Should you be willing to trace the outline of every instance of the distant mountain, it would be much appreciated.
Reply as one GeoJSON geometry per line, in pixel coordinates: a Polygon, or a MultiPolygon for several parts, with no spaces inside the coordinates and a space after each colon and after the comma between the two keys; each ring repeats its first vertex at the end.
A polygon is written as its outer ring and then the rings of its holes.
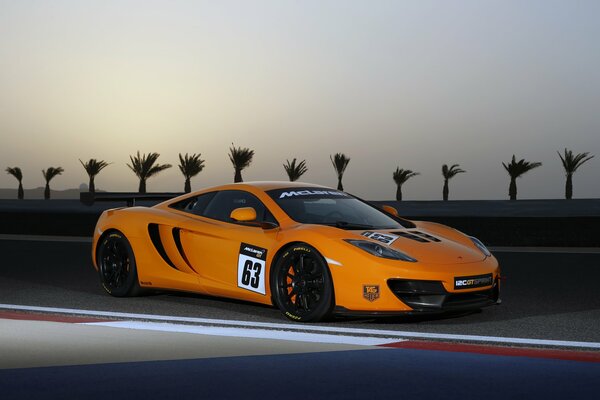
{"type": "MultiPolygon", "coordinates": [[[[79,199],[79,196],[81,189],[77,188],[78,189],[56,190],[51,190],[51,199],[79,199]]],[[[34,189],[24,189],[24,195],[25,199],[44,199],[44,187],[39,187],[34,189]]],[[[0,199],[17,199],[17,189],[15,188],[8,189],[6,188],[0,188],[0,199]]],[[[87,191],[87,189],[83,191],[87,191]]]]}

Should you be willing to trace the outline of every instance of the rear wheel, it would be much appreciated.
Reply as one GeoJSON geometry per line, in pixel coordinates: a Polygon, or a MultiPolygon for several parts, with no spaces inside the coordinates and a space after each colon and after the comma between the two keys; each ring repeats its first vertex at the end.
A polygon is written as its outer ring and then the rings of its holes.
{"type": "Polygon", "coordinates": [[[318,321],[325,319],[330,316],[334,303],[333,285],[327,264],[321,255],[312,247],[305,244],[295,244],[286,249],[273,268],[271,275],[271,288],[275,305],[280,309],[285,316],[292,320],[301,322],[318,321]]]}
{"type": "Polygon", "coordinates": [[[100,278],[103,288],[110,294],[117,297],[132,296],[136,295],[140,289],[137,280],[137,272],[134,254],[130,244],[126,237],[121,233],[116,230],[105,235],[99,243],[97,254],[97,260],[100,278]]]}

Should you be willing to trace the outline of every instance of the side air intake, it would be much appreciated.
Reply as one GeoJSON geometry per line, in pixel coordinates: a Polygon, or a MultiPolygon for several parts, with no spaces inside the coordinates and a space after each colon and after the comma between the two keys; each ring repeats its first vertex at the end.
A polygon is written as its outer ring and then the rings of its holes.
{"type": "Polygon", "coordinates": [[[192,266],[185,253],[181,240],[181,229],[179,228],[173,228],[172,231],[172,235],[179,254],[186,264],[192,271],[197,272],[192,266]]]}
{"type": "Polygon", "coordinates": [[[174,269],[178,270],[178,269],[168,256],[163,245],[160,234],[158,224],[152,223],[148,225],[148,230],[150,238],[155,248],[165,262],[167,264],[174,269]]]}

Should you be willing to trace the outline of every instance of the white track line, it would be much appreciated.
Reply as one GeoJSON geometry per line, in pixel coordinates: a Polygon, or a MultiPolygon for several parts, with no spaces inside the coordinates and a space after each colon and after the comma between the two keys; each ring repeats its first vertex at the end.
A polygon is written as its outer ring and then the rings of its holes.
{"type": "Polygon", "coordinates": [[[405,339],[426,339],[449,340],[490,343],[517,344],[523,345],[579,348],[600,349],[600,342],[589,342],[554,340],[526,338],[497,337],[493,336],[466,335],[385,330],[373,330],[357,328],[346,328],[300,324],[287,324],[229,320],[199,318],[127,313],[46,307],[0,304],[0,309],[69,314],[99,317],[120,318],[134,320],[176,322],[190,323],[215,326],[215,325],[248,328],[258,328],[289,331],[308,332],[323,332],[333,334],[339,334],[405,339]]]}
{"type": "Polygon", "coordinates": [[[114,322],[103,322],[79,323],[83,325],[102,326],[116,328],[121,328],[138,330],[183,333],[202,335],[208,335],[230,337],[237,337],[282,340],[319,343],[340,344],[368,346],[375,346],[398,342],[398,338],[381,338],[377,337],[324,334],[266,329],[241,328],[237,327],[224,327],[200,325],[192,325],[165,323],[132,321],[116,321],[114,322]]]}

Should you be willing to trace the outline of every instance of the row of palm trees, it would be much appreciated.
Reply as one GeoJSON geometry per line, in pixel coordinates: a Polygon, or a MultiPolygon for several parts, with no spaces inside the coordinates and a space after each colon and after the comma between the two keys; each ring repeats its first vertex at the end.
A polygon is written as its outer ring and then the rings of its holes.
{"type": "MultiPolygon", "coordinates": [[[[573,189],[572,178],[574,174],[580,166],[594,157],[587,152],[581,153],[574,155],[572,151],[565,148],[563,156],[560,152],[557,152],[561,160],[566,175],[565,192],[565,199],[572,199],[573,189]]],[[[516,179],[520,177],[531,170],[542,166],[542,162],[529,162],[522,159],[517,162],[514,154],[511,161],[508,164],[502,163],[510,178],[509,191],[509,196],[510,200],[517,200],[517,190],[516,179]]],[[[448,201],[449,197],[449,181],[458,174],[467,172],[460,168],[460,164],[454,164],[449,166],[445,163],[442,167],[442,174],[444,181],[442,192],[443,201],[448,201]]],[[[397,186],[396,197],[396,201],[402,201],[402,186],[411,178],[421,174],[408,169],[397,168],[393,173],[393,179],[397,186]]],[[[338,178],[338,190],[343,190],[342,178],[350,159],[342,153],[338,153],[330,157],[338,178]]]]}
{"type": "MultiPolygon", "coordinates": [[[[565,191],[565,199],[571,199],[573,194],[573,185],[572,180],[573,174],[577,171],[580,166],[594,157],[587,152],[581,153],[574,155],[572,151],[565,148],[564,155],[557,151],[566,174],[565,191]]],[[[502,163],[510,178],[509,191],[509,196],[510,200],[517,200],[517,188],[516,179],[520,177],[531,170],[542,166],[542,162],[529,162],[522,159],[517,162],[514,154],[509,163],[502,163]]],[[[467,172],[460,168],[460,164],[454,164],[449,167],[445,163],[442,167],[442,175],[444,180],[444,184],[442,192],[443,200],[448,202],[449,194],[449,180],[458,174],[467,172]]],[[[393,178],[397,185],[397,192],[396,197],[397,201],[402,201],[402,185],[409,179],[420,174],[418,172],[397,168],[393,174],[393,178]]]]}
{"type": "MultiPolygon", "coordinates": [[[[148,179],[162,171],[172,167],[171,164],[158,164],[159,153],[142,154],[138,151],[136,155],[130,155],[130,163],[125,164],[137,175],[139,182],[138,193],[146,193],[146,183],[148,179]]],[[[565,199],[571,199],[573,192],[572,177],[579,167],[594,157],[587,152],[576,154],[565,148],[564,155],[558,152],[566,175],[565,192],[565,199]]],[[[510,178],[509,191],[509,197],[512,201],[517,199],[517,188],[516,179],[535,168],[542,166],[542,162],[529,162],[522,159],[517,161],[514,154],[510,163],[502,163],[510,178]]],[[[204,169],[205,163],[200,154],[179,154],[179,168],[185,179],[184,190],[187,193],[191,191],[191,178],[197,175],[204,169]]],[[[250,166],[255,152],[248,148],[236,147],[232,144],[229,150],[229,157],[234,169],[234,182],[243,182],[242,171],[250,166]]],[[[89,192],[95,192],[94,178],[105,168],[111,164],[103,160],[90,159],[87,163],[79,160],[89,177],[89,192]]],[[[443,201],[449,201],[449,182],[454,176],[467,172],[460,168],[459,164],[448,165],[444,164],[441,169],[444,182],[442,193],[443,201]]],[[[338,153],[329,156],[338,179],[338,190],[344,190],[342,181],[344,173],[350,161],[349,157],[342,153],[338,153]]],[[[402,185],[420,173],[408,169],[404,169],[397,167],[392,176],[397,187],[396,200],[402,201],[402,185]]],[[[291,162],[287,160],[283,166],[288,176],[290,181],[295,181],[308,171],[306,160],[298,162],[295,157],[291,162]]],[[[50,199],[50,181],[65,170],[61,167],[51,167],[42,171],[46,184],[44,194],[45,199],[50,199]]],[[[23,200],[24,194],[22,183],[23,175],[20,167],[8,167],[5,171],[19,181],[18,198],[23,200]]]]}
{"type": "MultiPolygon", "coordinates": [[[[46,170],[41,170],[46,183],[44,193],[44,198],[49,200],[50,196],[50,188],[49,184],[52,179],[58,175],[61,175],[64,171],[62,167],[50,167],[46,170]]],[[[17,179],[19,183],[18,190],[18,199],[24,199],[24,191],[22,183],[23,176],[22,171],[19,167],[7,167],[6,170],[7,173],[13,176],[17,179]]]]}

